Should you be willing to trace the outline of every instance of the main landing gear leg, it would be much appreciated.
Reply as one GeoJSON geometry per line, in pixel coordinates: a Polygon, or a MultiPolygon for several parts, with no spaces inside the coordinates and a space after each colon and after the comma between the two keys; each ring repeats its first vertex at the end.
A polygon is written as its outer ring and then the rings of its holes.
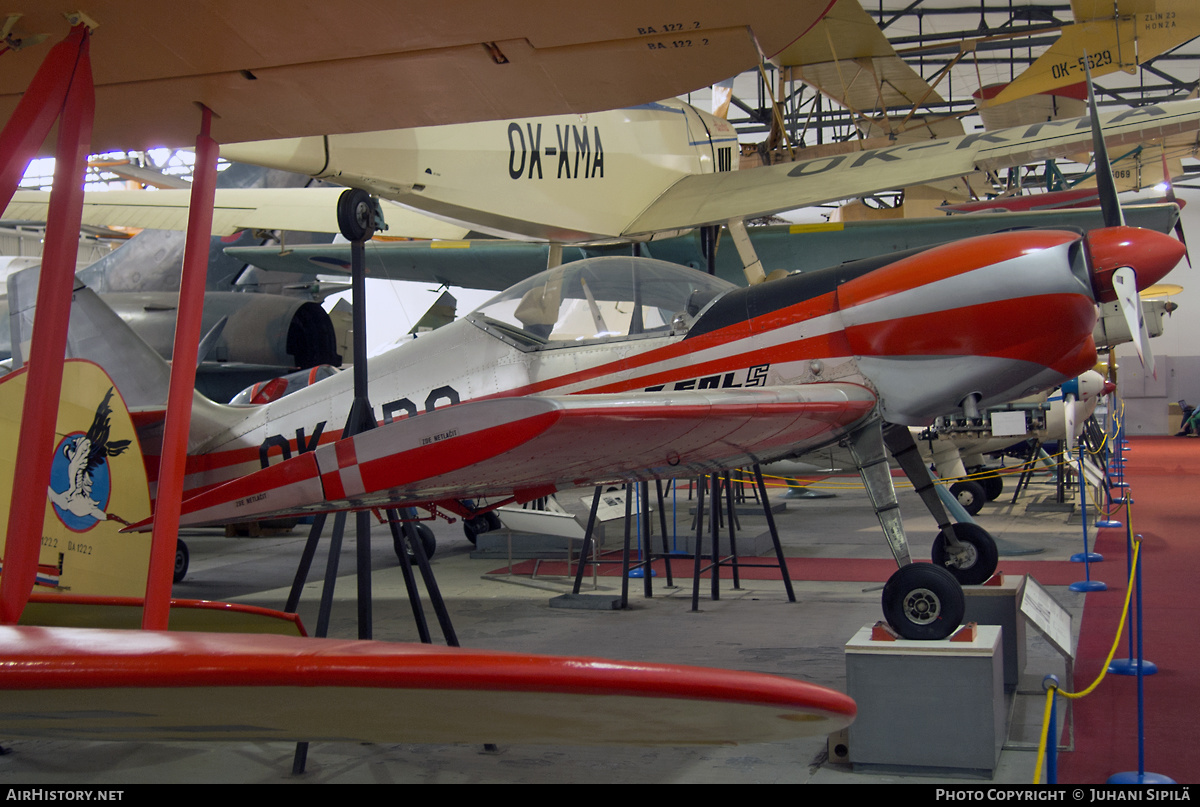
{"type": "Polygon", "coordinates": [[[932,558],[934,564],[946,568],[963,585],[978,585],[989,579],[995,572],[998,562],[998,551],[993,537],[977,524],[965,522],[953,524],[938,494],[934,480],[921,458],[914,439],[908,428],[887,423],[882,430],[885,443],[911,482],[941,531],[933,543],[932,558]]]}
{"type": "Polygon", "coordinates": [[[884,446],[884,428],[881,419],[874,419],[850,435],[844,442],[851,452],[899,569],[889,579],[883,590],[883,611],[888,622],[903,638],[917,640],[935,640],[947,637],[961,624],[965,603],[961,586],[945,568],[932,564],[913,564],[911,558],[884,446]]]}

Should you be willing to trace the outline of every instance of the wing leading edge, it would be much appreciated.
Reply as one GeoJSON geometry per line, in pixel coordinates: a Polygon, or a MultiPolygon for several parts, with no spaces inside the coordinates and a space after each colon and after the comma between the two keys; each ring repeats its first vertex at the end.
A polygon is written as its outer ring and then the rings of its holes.
{"type": "Polygon", "coordinates": [[[837,731],[852,722],[857,708],[848,696],[813,684],[757,673],[649,663],[494,652],[424,645],[280,636],[4,626],[0,631],[0,650],[7,661],[0,673],[0,708],[8,737],[144,740],[306,740],[437,743],[538,743],[678,745],[776,741],[837,731]]]}
{"type": "MultiPolygon", "coordinates": [[[[492,399],[462,404],[394,422],[356,437],[342,439],[246,476],[183,502],[182,525],[225,524],[290,514],[396,506],[483,497],[536,498],[558,488],[637,478],[683,476],[746,465],[830,442],[869,413],[877,401],[870,391],[858,385],[829,383],[789,387],[673,393],[633,393],[492,399]]],[[[148,529],[149,520],[134,527],[148,529]]]]}

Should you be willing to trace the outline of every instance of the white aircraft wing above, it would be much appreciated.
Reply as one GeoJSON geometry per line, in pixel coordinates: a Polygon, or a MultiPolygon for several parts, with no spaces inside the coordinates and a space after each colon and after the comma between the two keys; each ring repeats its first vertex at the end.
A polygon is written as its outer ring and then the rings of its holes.
{"type": "MultiPolygon", "coordinates": [[[[1090,119],[1075,118],[822,157],[741,171],[689,175],[678,180],[618,232],[592,232],[585,241],[631,238],[754,217],[958,177],[980,171],[997,170],[1087,151],[1091,148],[1090,119]]],[[[336,232],[334,205],[340,189],[218,189],[215,234],[243,228],[336,232]]],[[[1108,146],[1115,148],[1173,136],[1187,138],[1192,154],[1200,148],[1200,102],[1194,99],[1109,113],[1103,120],[1108,146]]],[[[185,191],[88,193],[84,221],[89,224],[171,228],[182,228],[186,220],[185,191]],[[164,205],[173,212],[163,216],[154,209],[164,205]]],[[[459,240],[467,233],[463,223],[445,223],[398,204],[384,204],[388,235],[459,240]]],[[[19,194],[3,217],[9,219],[39,220],[32,208],[17,207],[25,193],[19,194]]]]}
{"type": "MultiPolygon", "coordinates": [[[[285,230],[337,233],[336,203],[344,188],[229,188],[216,190],[213,216],[212,235],[227,235],[245,229],[285,230]]],[[[190,189],[148,191],[134,190],[86,192],[82,223],[102,227],[128,227],[165,230],[187,230],[190,189]]],[[[426,239],[462,239],[470,230],[459,225],[447,223],[386,200],[381,200],[389,235],[426,239]]],[[[0,220],[45,222],[50,192],[17,191],[0,220]]]]}
{"type": "MultiPolygon", "coordinates": [[[[1077,118],[965,135],[961,137],[927,141],[740,171],[687,176],[672,185],[620,234],[629,237],[660,231],[682,229],[747,217],[753,217],[956,177],[981,170],[995,170],[1091,150],[1090,119],[1077,118]]],[[[1105,139],[1111,148],[1200,129],[1200,101],[1182,101],[1127,110],[1102,117],[1105,139]]]]}

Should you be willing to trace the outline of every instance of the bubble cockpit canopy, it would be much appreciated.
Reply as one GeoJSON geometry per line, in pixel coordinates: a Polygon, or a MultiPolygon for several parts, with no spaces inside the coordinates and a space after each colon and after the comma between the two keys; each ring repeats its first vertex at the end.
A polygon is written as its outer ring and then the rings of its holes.
{"type": "Polygon", "coordinates": [[[480,306],[466,318],[488,330],[510,338],[526,349],[548,346],[558,347],[595,340],[628,339],[684,333],[703,308],[735,286],[721,279],[678,265],[642,257],[615,256],[591,258],[564,264],[529,278],[480,306]]]}

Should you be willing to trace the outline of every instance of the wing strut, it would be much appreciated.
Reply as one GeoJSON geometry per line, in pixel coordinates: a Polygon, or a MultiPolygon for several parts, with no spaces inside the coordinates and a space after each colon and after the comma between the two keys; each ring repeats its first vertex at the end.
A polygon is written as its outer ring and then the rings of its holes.
{"type": "Polygon", "coordinates": [[[734,218],[727,222],[728,229],[744,266],[744,272],[748,282],[752,286],[763,283],[766,279],[764,270],[746,230],[744,220],[740,218],[734,218]]]}
{"type": "MultiPolygon", "coordinates": [[[[142,625],[146,630],[167,630],[169,621],[169,606],[176,554],[196,368],[194,362],[178,361],[172,363],[162,451],[160,462],[150,563],[142,625]]],[[[196,159],[180,287],[173,356],[198,356],[217,171],[218,144],[210,136],[212,111],[202,106],[201,130],[196,139],[196,159]]]]}
{"type": "Polygon", "coordinates": [[[0,624],[16,624],[34,586],[51,471],[74,272],[83,202],[82,185],[91,138],[95,99],[90,57],[90,31],[86,23],[75,24],[67,38],[50,51],[0,136],[0,200],[6,207],[27,164],[57,121],[56,164],[47,225],[47,234],[37,299],[40,315],[35,322],[16,463],[29,486],[14,485],[6,536],[4,573],[0,580],[0,624]],[[31,490],[36,495],[20,495],[31,490]]]}

